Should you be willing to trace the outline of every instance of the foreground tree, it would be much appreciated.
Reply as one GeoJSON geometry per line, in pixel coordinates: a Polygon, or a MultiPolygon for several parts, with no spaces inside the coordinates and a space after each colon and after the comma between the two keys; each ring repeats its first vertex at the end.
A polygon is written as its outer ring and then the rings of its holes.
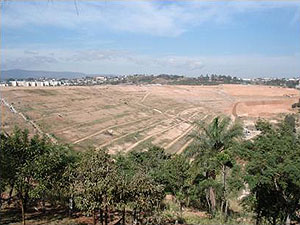
{"type": "Polygon", "coordinates": [[[161,203],[165,196],[163,186],[155,182],[149,175],[141,173],[134,174],[134,176],[130,185],[131,192],[131,197],[132,201],[129,204],[130,207],[133,208],[133,215],[134,223],[138,223],[139,220],[142,224],[143,223],[141,215],[145,215],[148,219],[154,214],[159,212],[161,205],[161,203]]]}
{"type": "Polygon", "coordinates": [[[128,159],[131,162],[133,171],[138,172],[144,171],[142,172],[149,175],[154,179],[154,181],[160,184],[164,184],[165,180],[164,179],[164,166],[168,159],[170,159],[170,155],[166,153],[164,149],[156,146],[152,146],[146,151],[140,152],[136,151],[130,152],[128,155],[128,159]]]}
{"type": "Polygon", "coordinates": [[[35,182],[38,182],[39,185],[33,190],[31,194],[35,199],[40,200],[42,204],[42,209],[45,213],[45,202],[47,201],[52,204],[56,204],[56,202],[61,204],[66,205],[68,199],[68,195],[63,191],[71,184],[67,181],[65,176],[68,169],[75,163],[77,159],[77,155],[73,152],[66,146],[56,145],[50,144],[48,151],[41,155],[40,155],[39,159],[33,162],[35,182]]]}
{"type": "Polygon", "coordinates": [[[93,223],[96,224],[97,220],[96,215],[98,210],[100,210],[102,215],[103,210],[105,213],[105,224],[108,224],[108,216],[107,216],[109,207],[114,203],[114,194],[116,191],[116,170],[115,163],[111,157],[106,150],[102,150],[96,151],[91,150],[84,154],[81,161],[80,161],[76,170],[75,193],[75,202],[78,208],[87,213],[93,215],[93,223]]]}
{"type": "Polygon", "coordinates": [[[264,221],[270,224],[289,224],[291,217],[295,216],[296,211],[300,209],[300,141],[299,137],[294,131],[294,123],[290,123],[291,119],[287,119],[277,127],[273,127],[270,123],[265,122],[261,133],[251,144],[247,144],[247,159],[249,162],[246,167],[246,173],[245,180],[249,185],[251,193],[246,202],[253,208],[257,216],[257,220],[256,224],[260,224],[264,221]]]}
{"type": "Polygon", "coordinates": [[[55,188],[59,182],[66,167],[69,162],[68,155],[69,150],[61,146],[53,144],[45,137],[42,138],[37,135],[30,137],[27,130],[21,130],[16,128],[12,134],[7,136],[1,140],[1,145],[4,149],[1,149],[1,161],[5,163],[2,165],[7,172],[1,175],[6,180],[4,184],[10,189],[9,195],[9,199],[13,198],[11,193],[16,192],[16,197],[19,201],[22,213],[22,219],[24,225],[25,223],[25,215],[28,204],[32,201],[41,200],[44,202],[46,197],[50,198],[50,195],[57,193],[55,188]]]}
{"type": "MultiPolygon", "coordinates": [[[[8,138],[5,134],[1,133],[0,134],[0,209],[1,209],[4,199],[2,198],[2,194],[5,190],[8,185],[9,185],[10,177],[11,177],[10,170],[9,160],[7,157],[8,153],[7,152],[8,148],[7,147],[7,142],[8,138]]],[[[11,197],[11,192],[10,195],[11,197]]]]}
{"type": "Polygon", "coordinates": [[[125,208],[128,207],[133,210],[133,220],[135,223],[143,221],[142,215],[146,215],[148,219],[159,212],[160,206],[165,194],[165,188],[162,182],[164,182],[164,165],[169,157],[162,148],[154,146],[143,152],[138,152],[134,151],[124,155],[120,154],[116,156],[116,163],[118,170],[117,192],[116,193],[119,199],[117,202],[123,209],[123,225],[125,222],[125,208]]]}
{"type": "Polygon", "coordinates": [[[206,194],[209,210],[213,215],[215,214],[217,202],[216,189],[219,188],[219,183],[216,179],[218,174],[221,172],[223,179],[223,192],[221,197],[223,200],[221,208],[223,208],[224,202],[226,206],[228,203],[226,197],[226,182],[227,168],[233,165],[233,158],[231,153],[238,138],[241,138],[243,134],[242,126],[236,122],[235,123],[231,122],[230,118],[224,117],[226,118],[215,117],[209,125],[202,122],[196,123],[198,129],[192,136],[195,140],[193,144],[186,150],[185,154],[194,160],[193,162],[194,168],[198,168],[198,172],[199,176],[195,176],[195,178],[202,180],[202,185],[206,186],[206,194]]]}
{"type": "Polygon", "coordinates": [[[180,206],[180,211],[182,214],[182,209],[186,202],[187,202],[188,196],[189,182],[188,184],[190,164],[188,160],[182,155],[178,155],[178,154],[173,156],[165,162],[164,169],[163,167],[164,174],[162,179],[164,180],[165,187],[165,191],[170,193],[176,197],[176,199],[180,206]]]}

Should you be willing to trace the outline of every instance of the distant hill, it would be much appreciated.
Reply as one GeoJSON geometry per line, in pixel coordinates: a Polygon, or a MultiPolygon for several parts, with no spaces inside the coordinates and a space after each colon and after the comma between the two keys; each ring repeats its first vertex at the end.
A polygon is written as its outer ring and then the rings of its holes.
{"type": "Polygon", "coordinates": [[[55,71],[40,71],[28,70],[14,69],[12,70],[5,70],[1,71],[1,80],[5,80],[11,78],[16,79],[35,78],[45,77],[48,78],[72,78],[83,77],[87,75],[88,74],[76,72],[71,72],[65,71],[61,72],[55,71]]]}

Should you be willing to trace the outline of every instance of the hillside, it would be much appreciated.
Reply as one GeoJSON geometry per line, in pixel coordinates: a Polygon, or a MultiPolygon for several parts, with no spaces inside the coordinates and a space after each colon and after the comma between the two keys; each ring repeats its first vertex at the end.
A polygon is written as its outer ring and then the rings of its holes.
{"type": "Polygon", "coordinates": [[[290,113],[294,112],[291,105],[298,101],[299,95],[298,90],[285,88],[260,86],[242,85],[196,86],[148,85],[110,85],[106,86],[80,87],[50,87],[4,88],[2,92],[5,100],[17,110],[17,114],[10,111],[7,107],[4,115],[5,127],[7,131],[12,130],[15,124],[26,126],[32,130],[33,123],[37,128],[63,143],[72,143],[75,149],[83,150],[90,146],[98,148],[107,147],[111,152],[124,151],[130,151],[134,149],[143,149],[153,144],[163,147],[169,152],[175,152],[182,151],[190,140],[188,136],[193,128],[192,122],[196,120],[209,120],[216,115],[225,115],[242,120],[250,130],[257,118],[277,119],[284,113],[290,113]],[[21,113],[32,122],[26,122],[18,113],[21,113]]]}

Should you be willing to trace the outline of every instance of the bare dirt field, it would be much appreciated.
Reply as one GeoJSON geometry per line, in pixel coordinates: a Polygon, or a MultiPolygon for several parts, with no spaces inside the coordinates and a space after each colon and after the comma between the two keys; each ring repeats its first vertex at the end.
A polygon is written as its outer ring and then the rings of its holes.
{"type": "Polygon", "coordinates": [[[59,142],[72,144],[75,149],[83,150],[90,146],[98,148],[107,147],[111,152],[126,151],[145,148],[151,144],[155,144],[164,147],[170,152],[182,151],[190,141],[188,136],[193,129],[193,120],[211,120],[214,116],[222,114],[230,116],[234,119],[238,118],[248,123],[260,117],[271,119],[276,119],[287,113],[293,113],[291,105],[299,100],[299,91],[293,89],[263,86],[237,85],[202,86],[183,86],[153,85],[136,86],[132,85],[118,85],[116,86],[69,87],[39,87],[14,88],[10,87],[1,89],[4,100],[13,106],[18,113],[13,113],[8,107],[2,106],[4,114],[4,127],[8,132],[12,130],[14,125],[26,127],[32,131],[38,129],[50,135],[59,142]],[[21,117],[20,112],[24,115],[27,121],[21,117]]]}

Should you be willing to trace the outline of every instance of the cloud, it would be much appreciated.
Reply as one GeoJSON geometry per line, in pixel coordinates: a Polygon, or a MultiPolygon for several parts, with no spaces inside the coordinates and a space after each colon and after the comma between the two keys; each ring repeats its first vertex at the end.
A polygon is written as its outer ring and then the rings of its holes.
{"type": "Polygon", "coordinates": [[[136,54],[128,51],[108,50],[75,50],[53,49],[49,50],[45,49],[34,50],[38,54],[28,54],[24,52],[33,50],[26,49],[2,49],[1,65],[3,69],[13,69],[17,68],[26,69],[39,70],[74,71],[88,73],[104,73],[127,74],[141,73],[152,74],[168,73],[171,74],[181,74],[189,76],[198,76],[201,74],[225,74],[246,77],[271,76],[279,77],[290,76],[300,76],[300,53],[293,55],[273,56],[251,55],[232,55],[200,56],[195,57],[185,56],[159,56],[136,54]]]}
{"type": "MultiPolygon", "coordinates": [[[[4,40],[1,51],[2,68],[9,69],[17,68],[30,69],[68,70],[81,72],[94,73],[98,72],[124,74],[137,73],[166,73],[183,74],[192,76],[209,73],[220,73],[245,76],[258,76],[263,74],[276,76],[287,75],[293,76],[300,74],[300,55],[269,56],[255,55],[226,55],[216,54],[212,56],[189,56],[184,53],[165,55],[160,55],[159,49],[155,49],[155,42],[164,43],[166,37],[177,37],[183,34],[203,25],[224,27],[234,23],[237,15],[243,15],[249,12],[263,12],[274,9],[292,8],[295,13],[291,17],[291,26],[299,25],[300,11],[300,1],[169,1],[89,1],[77,0],[78,16],[73,1],[45,0],[26,1],[10,0],[3,5],[1,13],[1,25],[4,32],[4,40]],[[21,38],[14,40],[16,34],[22,34],[21,38]],[[142,35],[131,39],[131,34],[142,35]],[[135,49],[139,54],[125,49],[135,49]],[[147,48],[149,54],[141,54],[147,48]],[[142,40],[135,46],[132,42],[142,40]],[[152,40],[150,36],[158,36],[152,40]],[[53,36],[46,36],[52,32],[53,36]],[[149,46],[145,45],[149,39],[149,46]],[[33,37],[28,36],[37,34],[33,37]]],[[[173,43],[174,52],[179,51],[173,43]]],[[[186,39],[182,39],[180,43],[185,43],[186,39]]]]}
{"type": "Polygon", "coordinates": [[[300,21],[300,6],[296,11],[290,23],[293,25],[299,25],[300,21]]]}
{"type": "Polygon", "coordinates": [[[177,36],[184,32],[183,23],[185,23],[185,16],[181,8],[177,7],[167,7],[159,8],[155,3],[146,1],[128,2],[93,2],[77,1],[79,11],[79,15],[77,15],[71,1],[62,2],[54,1],[51,3],[46,3],[45,1],[28,3],[12,1],[3,12],[2,19],[2,27],[8,27],[15,28],[33,25],[36,26],[54,26],[69,29],[78,29],[83,31],[91,32],[90,27],[95,28],[92,30],[103,29],[108,29],[118,31],[123,31],[137,33],[143,33],[161,36],[177,36]]]}
{"type": "Polygon", "coordinates": [[[71,62],[88,62],[107,61],[116,60],[116,59],[121,57],[122,59],[126,54],[126,52],[124,51],[108,50],[74,50],[76,51],[71,51],[72,53],[66,57],[65,58],[61,57],[62,60],[65,60],[71,62]]]}
{"type": "Polygon", "coordinates": [[[4,59],[2,61],[2,68],[0,69],[22,68],[38,67],[41,68],[38,66],[44,66],[42,67],[46,68],[50,65],[55,65],[53,64],[58,63],[58,60],[56,58],[49,56],[34,56],[26,57],[18,56],[20,57],[16,57],[4,59]]]}
{"type": "Polygon", "coordinates": [[[24,50],[24,54],[32,55],[36,55],[39,53],[36,51],[28,50],[24,50]]]}
{"type": "Polygon", "coordinates": [[[190,71],[200,71],[204,66],[204,64],[202,60],[196,57],[169,56],[170,57],[165,57],[157,59],[155,61],[159,66],[164,67],[175,68],[176,70],[180,70],[184,68],[185,70],[190,71]]]}
{"type": "MultiPolygon", "coordinates": [[[[216,2],[204,1],[178,1],[171,2],[149,1],[77,1],[78,16],[73,1],[42,1],[44,0],[20,2],[13,0],[6,4],[3,10],[1,24],[5,28],[18,28],[28,26],[52,26],[70,29],[80,30],[85,33],[95,32],[100,29],[105,29],[122,32],[127,32],[160,36],[174,37],[180,35],[194,27],[209,22],[222,25],[232,22],[235,15],[251,11],[265,10],[277,8],[292,7],[299,10],[300,6],[299,1],[289,1],[285,2],[271,1],[220,1],[216,2]]],[[[295,12],[296,19],[299,13],[295,12]]]]}

